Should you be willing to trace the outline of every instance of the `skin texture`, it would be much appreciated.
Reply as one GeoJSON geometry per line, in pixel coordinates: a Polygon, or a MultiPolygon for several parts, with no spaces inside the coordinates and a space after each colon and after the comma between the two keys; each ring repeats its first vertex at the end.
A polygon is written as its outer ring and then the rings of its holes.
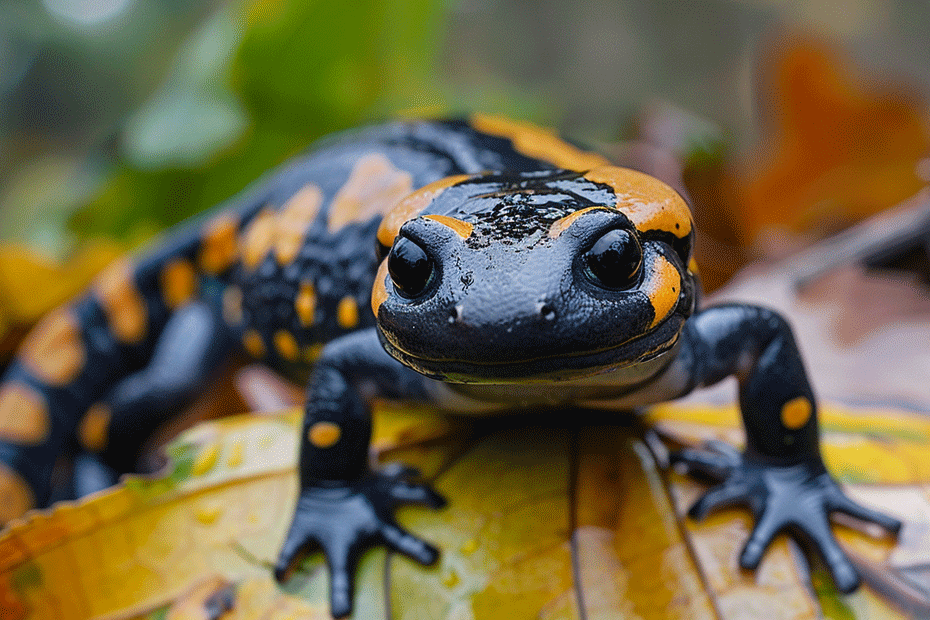
{"type": "Polygon", "coordinates": [[[699,309],[692,255],[693,229],[687,204],[671,187],[642,173],[611,167],[604,158],[563,141],[554,132],[498,118],[478,117],[469,121],[400,122],[349,132],[327,140],[201,220],[173,230],[149,253],[114,265],[85,296],[57,311],[40,325],[7,371],[1,390],[30,412],[27,425],[0,424],[0,481],[17,505],[44,504],[52,497],[51,470],[58,457],[82,449],[114,471],[130,471],[146,438],[189,401],[228,357],[239,350],[307,385],[298,507],[274,573],[285,581],[299,554],[321,546],[329,563],[333,616],[351,613],[355,564],[366,547],[382,544],[429,565],[439,551],[397,526],[392,511],[403,502],[440,507],[444,501],[403,466],[373,472],[368,465],[372,398],[402,399],[475,414],[539,404],[609,403],[628,408],[662,402],[735,374],[748,442],[743,454],[723,446],[684,451],[674,458],[693,470],[721,482],[694,505],[694,518],[734,502],[748,505],[758,519],[740,560],[747,569],[757,566],[774,535],[785,528],[813,544],[843,592],[856,588],[858,575],[833,538],[828,515],[837,510],[896,531],[898,522],[848,501],[826,470],[819,453],[816,404],[788,324],[772,311],[740,304],[699,309]]]}

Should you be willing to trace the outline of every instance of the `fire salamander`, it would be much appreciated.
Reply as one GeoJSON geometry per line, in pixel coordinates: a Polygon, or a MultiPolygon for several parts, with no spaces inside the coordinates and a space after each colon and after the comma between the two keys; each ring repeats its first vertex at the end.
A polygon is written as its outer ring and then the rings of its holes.
{"type": "Polygon", "coordinates": [[[218,365],[239,349],[308,385],[299,460],[299,503],[274,574],[283,581],[302,549],[322,546],[331,574],[331,610],[337,618],[351,613],[355,566],[363,549],[381,544],[430,565],[438,550],[397,526],[392,510],[405,501],[440,507],[444,499],[400,466],[377,472],[368,467],[372,397],[411,400],[462,413],[579,403],[628,408],[666,401],[735,374],[747,440],[743,453],[721,445],[680,452],[673,457],[692,471],[719,480],[690,510],[695,519],[728,504],[748,504],[757,521],[739,559],[744,568],[755,569],[776,533],[786,529],[812,544],[844,593],[856,588],[860,577],[832,534],[828,515],[838,511],[897,532],[899,521],[851,502],[828,473],[820,455],[816,402],[788,324],[766,308],[734,304],[697,309],[698,285],[692,260],[693,227],[688,205],[670,186],[640,172],[614,167],[604,158],[564,141],[549,131],[499,118],[477,116],[467,121],[396,122],[333,136],[204,218],[177,228],[145,255],[110,266],[85,295],[52,313],[33,330],[5,374],[0,391],[0,509],[6,519],[49,502],[53,462],[75,446],[117,470],[129,470],[145,437],[193,397],[218,365]]]}

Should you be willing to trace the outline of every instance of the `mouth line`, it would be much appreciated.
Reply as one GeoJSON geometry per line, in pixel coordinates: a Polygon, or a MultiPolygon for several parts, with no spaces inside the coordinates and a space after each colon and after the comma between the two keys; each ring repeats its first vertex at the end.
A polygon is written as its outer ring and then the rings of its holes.
{"type": "Polygon", "coordinates": [[[662,328],[668,326],[671,316],[647,333],[603,349],[580,351],[508,361],[484,361],[447,358],[438,359],[417,356],[391,343],[379,329],[378,333],[383,346],[390,355],[424,375],[448,380],[453,377],[456,382],[466,382],[470,376],[476,380],[491,378],[496,379],[527,379],[566,375],[577,377],[598,374],[607,369],[617,370],[635,365],[653,358],[673,348],[679,340],[684,321],[673,332],[650,347],[638,351],[634,346],[661,332],[662,328]],[[622,352],[625,348],[630,349],[628,356],[617,356],[616,352],[622,352]]]}

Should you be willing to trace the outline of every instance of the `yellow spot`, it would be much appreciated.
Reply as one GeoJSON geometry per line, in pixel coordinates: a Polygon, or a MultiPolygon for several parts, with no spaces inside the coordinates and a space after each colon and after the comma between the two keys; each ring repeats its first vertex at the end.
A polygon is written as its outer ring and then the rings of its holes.
{"type": "Polygon", "coordinates": [[[575,222],[578,218],[587,213],[594,210],[602,209],[604,207],[599,207],[587,207],[576,211],[568,215],[557,220],[551,225],[548,233],[551,238],[557,238],[575,222]]]}
{"type": "Polygon", "coordinates": [[[311,184],[307,184],[290,198],[281,209],[277,216],[277,229],[275,247],[276,258],[279,264],[283,266],[291,263],[296,257],[303,243],[304,237],[308,228],[318,213],[323,201],[323,195],[319,187],[311,184]]]}
{"type": "Polygon", "coordinates": [[[217,522],[223,510],[217,506],[212,508],[202,508],[197,511],[196,516],[199,522],[204,525],[212,525],[217,522]]]}
{"type": "Polygon", "coordinates": [[[404,198],[386,214],[379,227],[377,235],[378,240],[384,247],[391,247],[401,226],[409,220],[417,216],[447,188],[473,177],[470,175],[455,175],[437,181],[425,186],[404,198]]]}
{"type": "Polygon", "coordinates": [[[163,297],[169,308],[175,308],[181,305],[193,297],[197,291],[198,283],[197,276],[193,266],[188,260],[178,259],[168,263],[162,270],[160,276],[163,297]]]}
{"type": "Polygon", "coordinates": [[[312,282],[306,281],[301,283],[299,292],[295,300],[295,309],[301,324],[306,327],[311,325],[315,322],[316,297],[314,286],[312,282]]]}
{"type": "Polygon", "coordinates": [[[606,158],[598,154],[585,151],[562,140],[554,130],[538,126],[531,123],[515,121],[503,117],[478,114],[471,119],[471,125],[480,132],[509,139],[512,143],[514,149],[526,156],[547,161],[558,167],[570,170],[582,171],[610,164],[606,158]]]}
{"type": "Polygon", "coordinates": [[[217,464],[219,453],[219,443],[214,441],[202,448],[195,459],[191,472],[192,476],[201,476],[212,470],[217,464]]]}
{"type": "Polygon", "coordinates": [[[688,266],[688,270],[693,274],[699,274],[699,267],[697,261],[692,257],[689,261],[688,266]]]}
{"type": "Polygon", "coordinates": [[[255,358],[261,358],[265,356],[266,350],[264,342],[259,332],[253,329],[248,329],[243,336],[243,344],[248,353],[255,358]]]}
{"type": "Polygon", "coordinates": [[[677,269],[663,256],[657,255],[654,260],[642,286],[642,290],[647,294],[654,309],[654,318],[650,329],[660,323],[675,307],[681,292],[681,277],[677,269]]]}
{"type": "Polygon", "coordinates": [[[324,347],[323,343],[318,343],[306,346],[303,350],[302,354],[304,361],[309,362],[315,362],[319,357],[324,347]]]}
{"type": "Polygon", "coordinates": [[[253,269],[261,262],[273,246],[277,229],[275,213],[270,207],[266,207],[253,219],[244,233],[241,245],[241,261],[246,268],[253,269]]]}
{"type": "Polygon", "coordinates": [[[786,428],[793,430],[799,429],[805,425],[811,417],[813,410],[811,402],[805,396],[799,396],[788,401],[782,406],[781,415],[782,422],[786,428]]]}
{"type": "Polygon", "coordinates": [[[341,299],[337,308],[337,323],[344,329],[352,329],[358,326],[359,320],[359,312],[357,304],[354,298],[350,296],[346,296],[341,299]]]}
{"type": "Polygon", "coordinates": [[[79,437],[82,444],[86,449],[92,452],[100,452],[106,447],[108,440],[108,430],[112,415],[112,413],[108,406],[103,403],[95,403],[87,412],[82,419],[79,426],[79,437]]]}
{"type": "Polygon", "coordinates": [[[229,268],[235,261],[237,250],[237,234],[238,222],[230,213],[222,213],[209,221],[204,228],[198,261],[203,271],[213,275],[220,274],[229,268]]]}
{"type": "Polygon", "coordinates": [[[299,354],[299,347],[293,335],[289,332],[285,330],[277,330],[273,336],[275,347],[281,357],[289,361],[297,361],[299,354]]]}
{"type": "Polygon", "coordinates": [[[134,270],[128,262],[118,261],[106,270],[97,280],[94,287],[108,320],[112,331],[119,341],[128,344],[137,344],[146,334],[148,317],[146,304],[134,280],[134,270]]]}
{"type": "Polygon", "coordinates": [[[244,444],[242,440],[236,440],[231,447],[230,453],[227,459],[227,465],[231,468],[239,467],[243,463],[244,457],[244,444]]]}
{"type": "Polygon", "coordinates": [[[243,320],[243,312],[242,308],[243,296],[241,289],[236,286],[228,286],[223,293],[223,316],[226,323],[232,326],[240,325],[243,320]]]}
{"type": "Polygon", "coordinates": [[[460,552],[465,555],[470,555],[478,549],[479,545],[477,539],[472,538],[465,542],[460,548],[460,552]]]}
{"type": "Polygon", "coordinates": [[[376,215],[382,215],[386,213],[413,190],[413,179],[409,173],[395,167],[388,158],[381,153],[374,152],[365,155],[356,162],[345,185],[335,195],[328,213],[328,228],[332,233],[351,222],[366,222],[376,215]]]}
{"type": "Polygon", "coordinates": [[[47,403],[42,394],[26,384],[14,381],[4,384],[0,390],[0,438],[21,445],[36,445],[45,441],[50,430],[50,421],[47,403]]]}
{"type": "Polygon", "coordinates": [[[443,578],[443,584],[448,588],[454,588],[460,581],[456,571],[452,570],[443,578]]]}
{"type": "Polygon", "coordinates": [[[0,462],[0,524],[6,523],[21,516],[35,506],[34,496],[28,484],[17,474],[0,462]]]}
{"type": "Polygon", "coordinates": [[[321,449],[329,448],[337,443],[341,436],[341,430],[339,426],[333,423],[320,421],[314,424],[308,431],[308,438],[312,445],[321,449]]]}
{"type": "Polygon", "coordinates": [[[472,233],[474,225],[452,217],[441,215],[428,215],[424,218],[435,221],[448,227],[455,231],[462,239],[467,239],[472,233]]]}
{"type": "Polygon", "coordinates": [[[78,374],[85,364],[85,350],[81,337],[79,324],[76,316],[68,309],[58,309],[47,316],[32,330],[25,340],[20,355],[22,363],[30,373],[46,384],[56,387],[70,383],[78,374]]]}
{"type": "Polygon", "coordinates": [[[375,317],[377,317],[380,306],[388,297],[388,292],[386,287],[386,283],[388,276],[387,260],[385,259],[379,266],[378,270],[375,277],[371,298],[371,306],[375,317]]]}
{"type": "Polygon", "coordinates": [[[584,177],[593,182],[611,186],[618,200],[614,206],[628,217],[640,232],[656,230],[670,233],[676,237],[683,238],[689,234],[692,227],[690,210],[682,197],[672,188],[655,178],[640,172],[612,166],[606,166],[589,171],[584,177]]]}

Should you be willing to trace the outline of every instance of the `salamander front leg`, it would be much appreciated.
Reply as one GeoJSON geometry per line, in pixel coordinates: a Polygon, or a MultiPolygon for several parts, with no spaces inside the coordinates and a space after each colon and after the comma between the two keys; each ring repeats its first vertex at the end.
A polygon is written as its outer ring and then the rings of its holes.
{"type": "Polygon", "coordinates": [[[729,305],[710,308],[694,316],[686,329],[684,346],[692,348],[695,384],[710,385],[734,373],[739,381],[740,403],[747,439],[743,454],[724,444],[714,442],[704,450],[685,450],[673,456],[673,460],[687,465],[691,471],[720,481],[693,505],[688,514],[697,520],[720,508],[740,504],[749,506],[755,518],[755,526],[738,560],[745,569],[756,569],[773,538],[784,529],[812,545],[824,561],[840,591],[850,592],[859,585],[859,575],[832,534],[829,516],[834,511],[877,524],[895,534],[901,527],[900,521],[850,501],[826,469],[819,450],[819,432],[814,398],[789,326],[778,314],[765,309],[742,305],[729,305]]]}
{"type": "Polygon", "coordinates": [[[389,467],[377,472],[369,471],[368,457],[371,429],[371,418],[368,400],[373,397],[426,400],[425,378],[390,358],[382,349],[373,328],[332,341],[324,350],[309,386],[303,430],[300,460],[301,490],[291,527],[280,553],[275,575],[280,582],[284,580],[301,552],[316,548],[323,550],[330,572],[330,598],[332,615],[339,618],[348,615],[352,608],[354,576],[359,557],[367,547],[385,545],[424,564],[432,564],[439,555],[434,547],[403,530],[393,518],[394,509],[400,504],[413,503],[439,508],[445,504],[443,498],[427,486],[411,481],[418,473],[410,467],[389,467]]]}

